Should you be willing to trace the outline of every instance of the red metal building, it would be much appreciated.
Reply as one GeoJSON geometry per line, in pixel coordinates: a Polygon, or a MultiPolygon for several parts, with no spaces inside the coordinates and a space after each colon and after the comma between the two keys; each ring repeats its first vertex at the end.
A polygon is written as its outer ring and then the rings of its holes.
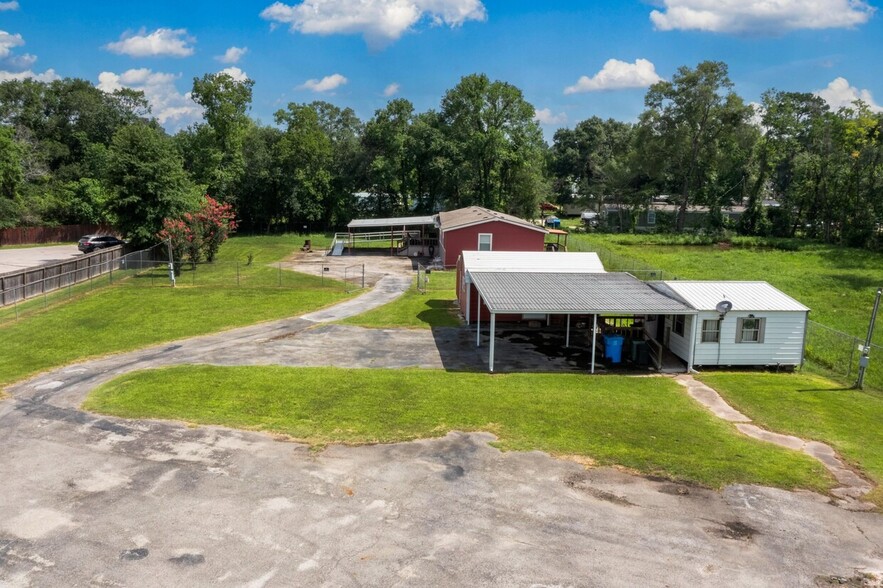
{"type": "Polygon", "coordinates": [[[458,259],[463,251],[543,251],[545,238],[548,233],[546,229],[514,216],[476,206],[439,213],[439,240],[444,268],[455,268],[458,259]]]}

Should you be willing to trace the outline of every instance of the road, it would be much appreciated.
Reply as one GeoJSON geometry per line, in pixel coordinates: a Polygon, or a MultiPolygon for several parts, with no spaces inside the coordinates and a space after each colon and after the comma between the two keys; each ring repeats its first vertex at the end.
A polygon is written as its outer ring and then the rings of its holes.
{"type": "Polygon", "coordinates": [[[26,268],[34,267],[56,261],[61,261],[83,255],[75,245],[64,245],[18,248],[0,247],[0,274],[11,272],[26,268]]]}

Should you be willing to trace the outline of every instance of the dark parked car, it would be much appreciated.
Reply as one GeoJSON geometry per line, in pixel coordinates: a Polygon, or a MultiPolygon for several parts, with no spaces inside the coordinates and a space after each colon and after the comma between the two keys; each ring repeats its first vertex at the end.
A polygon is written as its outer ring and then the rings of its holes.
{"type": "Polygon", "coordinates": [[[114,236],[106,235],[86,235],[79,239],[78,244],[78,249],[85,253],[90,253],[96,250],[125,244],[125,242],[114,236]]]}

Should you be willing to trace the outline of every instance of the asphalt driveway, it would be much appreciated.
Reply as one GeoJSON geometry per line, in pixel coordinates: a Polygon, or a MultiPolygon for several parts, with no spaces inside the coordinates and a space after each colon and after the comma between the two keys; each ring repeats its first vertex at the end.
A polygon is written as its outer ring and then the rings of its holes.
{"type": "MultiPolygon", "coordinates": [[[[15,385],[0,406],[0,586],[437,586],[810,586],[862,581],[860,574],[883,572],[883,516],[834,507],[827,496],[750,486],[731,486],[719,491],[637,476],[611,468],[586,469],[584,465],[538,452],[499,452],[489,434],[451,432],[442,438],[402,444],[356,447],[331,446],[316,454],[303,445],[262,434],[177,423],[100,417],[77,409],[90,388],[125,371],[184,362],[451,367],[481,366],[485,360],[466,331],[376,331],[326,324],[396,297],[411,278],[385,277],[370,294],[313,314],[73,365],[15,385]]],[[[525,370],[548,358],[513,350],[505,355],[525,370]]]]}

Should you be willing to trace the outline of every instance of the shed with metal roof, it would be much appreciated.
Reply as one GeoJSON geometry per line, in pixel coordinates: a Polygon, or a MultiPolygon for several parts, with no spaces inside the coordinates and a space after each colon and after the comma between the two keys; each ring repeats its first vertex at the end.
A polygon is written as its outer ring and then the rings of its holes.
{"type": "Polygon", "coordinates": [[[797,366],[803,363],[809,308],[765,281],[665,281],[649,283],[656,291],[684,302],[699,311],[696,316],[685,318],[682,324],[676,317],[666,316],[660,328],[663,334],[663,343],[674,353],[683,359],[691,356],[696,366],[797,366]]]}

